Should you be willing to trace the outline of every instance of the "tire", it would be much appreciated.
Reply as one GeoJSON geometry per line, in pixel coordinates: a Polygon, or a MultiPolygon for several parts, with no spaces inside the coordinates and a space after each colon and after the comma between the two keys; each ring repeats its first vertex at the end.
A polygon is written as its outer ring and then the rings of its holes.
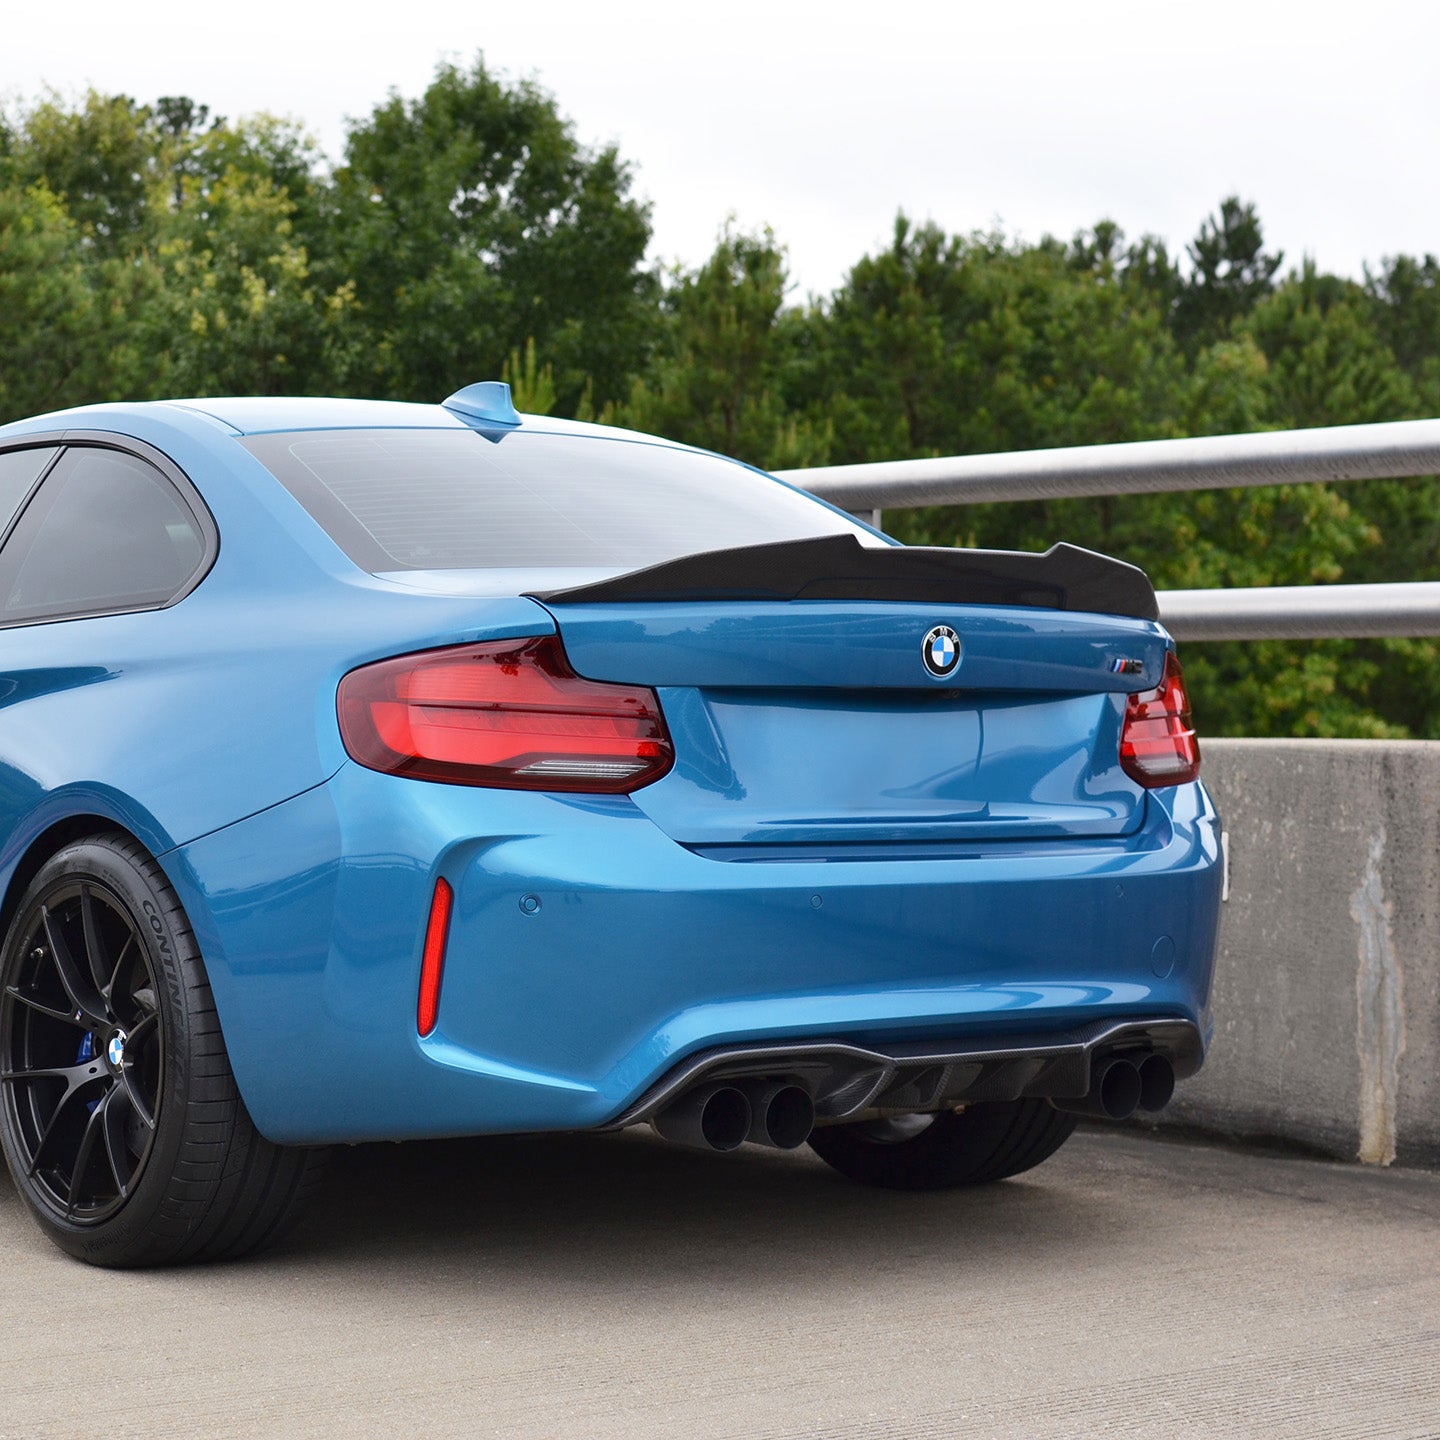
{"type": "Polygon", "coordinates": [[[183,909],[160,868],[136,842],[117,833],[72,843],[44,864],[20,902],[0,959],[0,1146],[19,1193],[42,1230],[64,1251],[93,1265],[128,1268],[235,1258],[269,1245],[292,1227],[320,1177],[324,1152],[276,1146],[258,1135],[242,1101],[230,1067],[204,965],[183,909]]]}
{"type": "Polygon", "coordinates": [[[1032,1168],[1051,1156],[1074,1131],[1078,1118],[1055,1110],[1045,1100],[1023,1099],[1017,1101],[975,1104],[959,1111],[819,1127],[811,1133],[810,1144],[821,1159],[847,1178],[869,1185],[900,1190],[935,1190],[999,1181],[1032,1168]]]}

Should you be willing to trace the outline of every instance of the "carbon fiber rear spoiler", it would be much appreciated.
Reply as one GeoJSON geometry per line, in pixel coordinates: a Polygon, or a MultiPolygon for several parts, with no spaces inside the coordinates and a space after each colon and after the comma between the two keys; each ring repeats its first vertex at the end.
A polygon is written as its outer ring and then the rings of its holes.
{"type": "Polygon", "coordinates": [[[663,602],[717,600],[862,600],[1022,606],[1105,613],[1156,621],[1160,615],[1151,582],[1141,569],[1070,544],[1056,544],[1043,553],[900,546],[863,546],[854,535],[839,535],[697,553],[582,586],[532,594],[547,605],[600,602],[663,602]]]}

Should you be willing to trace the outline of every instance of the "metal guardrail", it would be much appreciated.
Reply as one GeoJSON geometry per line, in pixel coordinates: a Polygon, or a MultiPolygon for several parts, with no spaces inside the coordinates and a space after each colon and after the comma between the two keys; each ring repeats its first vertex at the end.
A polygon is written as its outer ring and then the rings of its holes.
{"type": "Polygon", "coordinates": [[[1382,584],[1163,591],[1157,593],[1163,625],[1179,640],[1229,640],[1413,637],[1440,636],[1440,581],[1382,584]]]}
{"type": "Polygon", "coordinates": [[[1267,485],[1331,482],[1440,474],[1440,418],[1379,424],[1119,444],[821,467],[776,472],[784,479],[849,510],[1174,492],[1267,485]]]}
{"type": "MultiPolygon", "coordinates": [[[[1440,473],[1440,418],[1378,424],[824,467],[776,472],[784,479],[851,511],[878,513],[886,508],[1194,491],[1210,489],[1416,477],[1440,473]]],[[[1172,591],[1159,593],[1162,619],[1177,639],[1348,638],[1440,635],[1440,582],[1172,591]]]]}

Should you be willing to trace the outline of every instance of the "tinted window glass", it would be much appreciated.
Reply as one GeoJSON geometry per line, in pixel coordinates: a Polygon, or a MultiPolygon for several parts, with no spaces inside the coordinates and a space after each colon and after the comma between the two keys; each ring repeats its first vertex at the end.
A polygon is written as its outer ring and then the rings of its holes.
{"type": "Polygon", "coordinates": [[[70,614],[95,613],[165,603],[196,573],[205,549],[196,521],[171,484],[149,463],[117,451],[77,448],[66,452],[21,516],[0,557],[0,618],[8,622],[70,614]]]}
{"type": "Polygon", "coordinates": [[[841,533],[866,534],[848,520],[803,495],[727,461],[664,446],[592,437],[513,432],[496,439],[460,430],[366,430],[276,434],[251,437],[242,442],[273,471],[356,563],[369,571],[546,566],[636,568],[700,551],[841,533]]]}
{"type": "Polygon", "coordinates": [[[56,452],[56,447],[45,447],[0,453],[0,537],[4,533],[37,479],[56,452]]]}

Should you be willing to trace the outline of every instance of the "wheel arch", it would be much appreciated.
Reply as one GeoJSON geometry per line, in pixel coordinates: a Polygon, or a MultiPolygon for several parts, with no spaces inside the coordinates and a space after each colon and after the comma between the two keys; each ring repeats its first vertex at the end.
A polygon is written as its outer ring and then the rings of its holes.
{"type": "Polygon", "coordinates": [[[257,1134],[229,1071],[205,973],[185,912],[160,861],[130,829],[103,814],[73,813],[46,824],[9,869],[0,908],[8,934],[0,1043],[0,1066],[13,1081],[68,1076],[64,1095],[8,1086],[0,1118],[0,1145],[21,1199],[50,1240],[72,1255],[93,1264],[124,1268],[238,1256],[269,1243],[290,1226],[319,1174],[319,1161],[304,1149],[281,1151],[257,1134]],[[46,937],[35,949],[20,943],[35,908],[21,909],[27,889],[57,860],[39,901],[46,937]],[[114,923],[101,924],[102,905],[117,913],[131,935],[116,950],[114,923]],[[77,1059],[54,1069],[80,1032],[86,1032],[77,1059]],[[52,969],[48,994],[35,977],[46,963],[52,969]],[[72,1008],[57,1005],[56,989],[63,989],[72,1008]],[[81,1103],[89,1105],[90,1118],[74,1119],[81,1103]]]}
{"type": "MultiPolygon", "coordinates": [[[[7,946],[27,890],[46,864],[69,845],[81,840],[112,838],[130,842],[158,867],[174,893],[202,956],[221,1034],[229,1051],[229,1037],[237,1027],[243,1036],[245,1007],[232,970],[222,929],[217,927],[204,880],[192,866],[185,843],[176,844],[144,805],[117,791],[95,787],[75,788],[67,792],[54,791],[11,832],[11,850],[0,861],[0,950],[7,946]]],[[[234,1078],[242,1099],[250,1107],[255,1081],[255,1066],[247,1066],[242,1052],[240,1071],[234,1078]]],[[[233,827],[223,825],[215,834],[222,834],[233,827]]]]}
{"type": "Polygon", "coordinates": [[[68,845],[77,841],[109,835],[118,835],[131,840],[149,852],[143,841],[130,830],[112,818],[97,814],[76,814],[54,822],[32,839],[12,869],[0,907],[0,941],[7,937],[21,900],[32,881],[48,861],[68,845]]]}

